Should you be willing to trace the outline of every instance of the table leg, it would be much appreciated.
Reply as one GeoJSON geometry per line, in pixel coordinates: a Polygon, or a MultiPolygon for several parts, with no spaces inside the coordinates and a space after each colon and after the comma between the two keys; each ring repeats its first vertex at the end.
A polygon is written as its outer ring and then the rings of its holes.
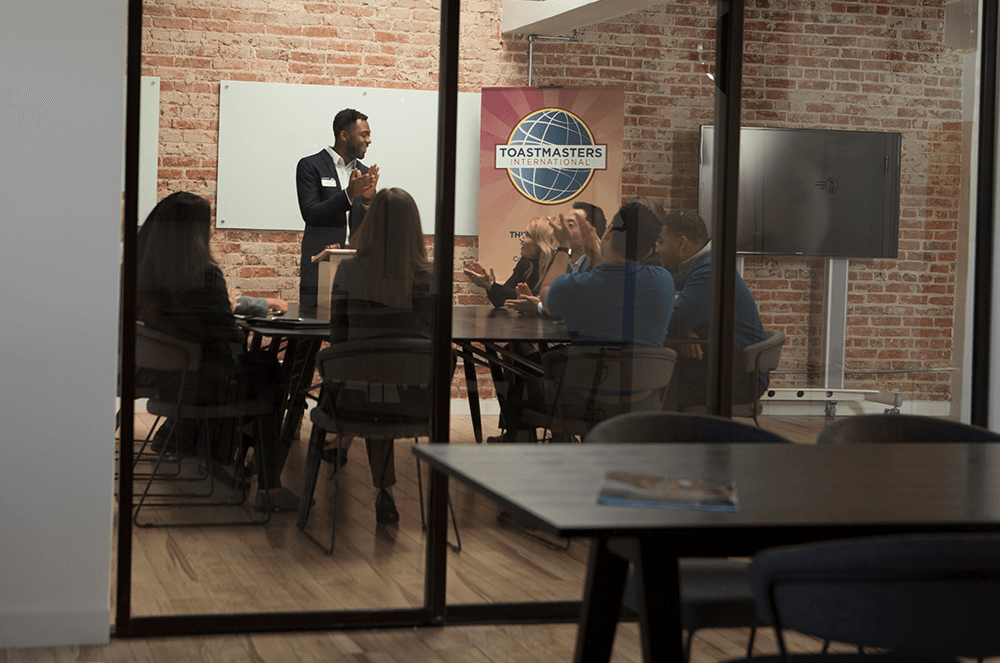
{"type": "Polygon", "coordinates": [[[628,568],[628,560],[608,550],[608,538],[600,537],[592,542],[574,661],[578,663],[605,663],[610,659],[628,568]]]}
{"type": "Polygon", "coordinates": [[[640,632],[645,662],[676,661],[680,663],[684,660],[682,622],[677,557],[662,540],[639,539],[635,544],[635,552],[633,556],[637,606],[640,622],[640,632]]]}
{"type": "Polygon", "coordinates": [[[306,409],[305,398],[301,391],[310,385],[315,367],[315,361],[321,342],[315,339],[295,340],[290,339],[285,354],[285,362],[291,361],[286,370],[287,379],[285,399],[284,403],[286,408],[280,431],[280,438],[289,446],[306,409]]]}
{"type": "Polygon", "coordinates": [[[476,443],[482,443],[483,439],[482,432],[481,413],[479,399],[478,384],[475,364],[470,358],[464,358],[463,363],[466,382],[467,398],[469,404],[475,439],[476,443]]]}

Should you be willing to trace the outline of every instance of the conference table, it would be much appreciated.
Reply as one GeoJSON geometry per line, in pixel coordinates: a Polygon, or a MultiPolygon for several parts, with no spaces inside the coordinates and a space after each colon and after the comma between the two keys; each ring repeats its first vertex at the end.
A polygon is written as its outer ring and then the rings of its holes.
{"type": "MultiPolygon", "coordinates": [[[[575,655],[576,663],[609,661],[630,560],[634,564],[644,661],[683,661],[677,566],[678,557],[746,556],[775,545],[885,534],[1000,531],[1000,444],[895,444],[819,445],[671,444],[497,445],[415,445],[412,450],[438,474],[448,475],[495,500],[499,506],[531,525],[558,537],[588,537],[592,539],[575,655]],[[731,480],[736,488],[738,511],[734,513],[598,505],[596,499],[603,476],[610,470],[684,479],[731,480]]],[[[431,528],[448,527],[432,519],[431,528]]]]}
{"type": "MultiPolygon", "coordinates": [[[[508,309],[497,309],[487,306],[457,306],[452,309],[452,341],[463,361],[469,407],[476,441],[482,443],[482,428],[476,365],[488,365],[496,381],[504,373],[527,377],[540,376],[542,371],[540,364],[527,359],[514,346],[525,343],[547,344],[568,343],[569,339],[564,322],[547,316],[522,314],[508,309]]],[[[316,355],[322,343],[330,337],[331,309],[323,307],[300,310],[297,304],[290,304],[286,316],[271,318],[252,318],[242,321],[243,327],[255,334],[250,348],[259,348],[265,336],[285,346],[285,356],[294,358],[285,371],[286,385],[285,401],[287,405],[281,424],[281,439],[290,440],[304,411],[304,403],[297,395],[310,384],[316,355]]]]}

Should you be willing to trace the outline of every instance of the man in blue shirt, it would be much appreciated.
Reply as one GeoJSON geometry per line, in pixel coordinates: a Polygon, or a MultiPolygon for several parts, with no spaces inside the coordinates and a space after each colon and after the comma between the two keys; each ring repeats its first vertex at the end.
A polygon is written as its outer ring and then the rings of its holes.
{"type": "MultiPolygon", "coordinates": [[[[673,274],[676,287],[676,296],[668,330],[670,337],[689,337],[703,341],[707,339],[710,297],[710,280],[711,244],[704,221],[695,210],[678,210],[667,215],[655,245],[662,264],[673,274]]],[[[680,407],[705,404],[707,399],[707,364],[704,344],[681,344],[678,350],[678,359],[667,400],[668,404],[680,407]]],[[[735,348],[738,357],[744,347],[765,340],[765,332],[753,297],[741,276],[737,273],[735,287],[735,348]]],[[[768,375],[755,376],[735,365],[733,376],[733,400],[737,403],[754,402],[768,386],[768,375]]]]}
{"type": "MultiPolygon", "coordinates": [[[[663,347],[674,299],[673,279],[663,267],[641,264],[641,259],[652,254],[662,219],[647,205],[634,200],[621,208],[600,238],[591,224],[579,215],[563,215],[550,221],[558,247],[554,261],[540,287],[539,294],[545,312],[565,321],[572,344],[614,348],[642,346],[663,347]],[[593,267],[587,272],[567,273],[570,246],[582,246],[593,267]]],[[[521,413],[524,407],[543,411],[552,397],[545,395],[543,381],[537,380],[527,383],[527,396],[508,397],[503,406],[504,441],[528,439],[521,413]]],[[[523,298],[530,297],[530,291],[523,289],[518,294],[523,298]]],[[[558,354],[560,348],[548,350],[558,354]]]]}
{"type": "Polygon", "coordinates": [[[674,285],[671,276],[661,267],[643,265],[639,262],[653,250],[659,231],[659,220],[652,210],[638,202],[630,202],[621,208],[599,241],[592,226],[583,219],[572,227],[563,216],[551,223],[559,249],[545,279],[540,287],[539,294],[546,312],[565,321],[572,343],[579,344],[662,347],[673,307],[674,285]],[[566,273],[569,253],[561,247],[575,244],[584,246],[593,267],[588,271],[574,274],[566,273]],[[582,239],[573,239],[576,232],[582,233],[582,239]]]}

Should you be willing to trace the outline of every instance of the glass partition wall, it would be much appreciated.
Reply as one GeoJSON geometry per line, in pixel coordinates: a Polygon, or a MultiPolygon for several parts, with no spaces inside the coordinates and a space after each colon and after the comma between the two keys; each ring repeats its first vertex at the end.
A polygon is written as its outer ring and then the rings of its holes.
{"type": "Polygon", "coordinates": [[[969,419],[971,354],[968,345],[972,305],[971,259],[974,221],[976,113],[980,58],[977,46],[979,5],[973,2],[911,4],[887,2],[786,7],[784,3],[747,7],[744,52],[739,250],[746,252],[743,275],[758,304],[764,327],[784,332],[786,340],[780,366],[772,376],[772,398],[765,400],[770,411],[833,416],[900,408],[902,412],[969,419]]]}
{"type": "MultiPolygon", "coordinates": [[[[958,24],[975,19],[942,3],[897,7],[892,3],[839,3],[822,8],[670,2],[548,35],[501,31],[501,0],[485,12],[462,11],[454,1],[407,9],[343,3],[271,11],[251,2],[168,2],[141,2],[141,25],[133,23],[130,62],[160,82],[157,199],[186,190],[210,201],[214,231],[210,247],[227,284],[246,295],[298,302],[302,222],[295,188],[297,160],[335,146],[330,124],[339,109],[353,107],[368,116],[371,143],[363,162],[381,165],[379,188],[402,187],[398,173],[416,169],[435,174],[415,197],[433,275],[425,280],[436,361],[426,375],[435,392],[429,441],[476,444],[466,379],[477,379],[484,439],[501,434],[491,370],[450,360],[452,319],[460,308],[490,305],[485,293],[463,272],[481,253],[476,221],[455,206],[470,178],[461,168],[461,95],[504,86],[608,87],[624,90],[621,203],[640,195],[670,218],[646,261],[667,265],[682,290],[708,272],[694,324],[668,330],[679,353],[688,358],[682,393],[671,393],[685,409],[747,416],[745,390],[763,394],[764,415],[820,415],[901,407],[905,411],[967,419],[972,300],[968,258],[973,248],[978,45],[958,24]],[[768,331],[781,331],[785,343],[765,391],[760,375],[743,376],[743,346],[766,339],[768,331]],[[290,150],[271,131],[306,126],[321,117],[290,150]],[[782,223],[808,228],[797,246],[770,247],[792,235],[782,223]],[[252,221],[274,199],[286,205],[283,213],[252,221]],[[418,135],[432,135],[431,145],[414,154],[418,135]],[[401,115],[400,106],[425,108],[420,114],[401,115]],[[870,138],[860,149],[847,139],[870,138]],[[806,137],[814,148],[794,150],[806,137]]],[[[428,489],[405,440],[395,442],[393,495],[399,524],[376,523],[377,477],[362,439],[354,440],[334,482],[335,437],[311,439],[325,448],[306,531],[328,546],[336,512],[336,544],[330,556],[300,531],[298,511],[278,511],[262,526],[134,528],[127,513],[119,515],[117,630],[137,634],[576,619],[587,559],[587,541],[551,541],[509,519],[490,501],[451,483],[451,501],[435,500],[425,515],[458,523],[430,542],[420,523],[428,489]]],[[[306,331],[307,343],[282,328],[265,326],[249,334],[272,354],[283,379],[297,372],[311,385],[319,376],[307,367],[329,332],[306,331]]],[[[283,400],[289,424],[278,452],[281,485],[297,500],[303,490],[313,426],[308,411],[296,426],[297,389],[283,400]]],[[[250,471],[247,507],[145,508],[139,522],[265,517],[252,509],[259,479],[250,471]]],[[[183,456],[177,477],[150,483],[150,492],[191,492],[209,472],[207,447],[194,442],[183,456]]],[[[216,479],[261,459],[260,451],[238,456],[243,429],[223,435],[227,454],[213,456],[216,479]]],[[[133,468],[123,447],[121,497],[138,500],[154,461],[140,459],[133,468]]],[[[125,320],[136,318],[135,236],[125,238],[125,320]]],[[[136,399],[135,417],[122,425],[122,437],[142,439],[155,420],[136,399]]],[[[130,70],[130,159],[138,146],[137,71],[130,70]]],[[[127,186],[126,211],[135,210],[135,182],[127,186]]],[[[323,307],[295,317],[329,320],[323,307]]],[[[507,279],[509,268],[496,266],[496,278],[507,279]]],[[[126,328],[125,356],[135,347],[126,328]]],[[[214,485],[228,497],[234,487],[214,485]]]]}

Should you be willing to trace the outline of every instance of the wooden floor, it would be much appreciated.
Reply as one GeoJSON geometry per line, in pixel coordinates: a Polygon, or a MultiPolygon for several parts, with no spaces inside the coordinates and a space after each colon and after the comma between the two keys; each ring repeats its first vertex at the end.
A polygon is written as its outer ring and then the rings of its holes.
{"type": "MultiPolygon", "coordinates": [[[[362,443],[353,445],[341,485],[337,548],[330,557],[296,530],[294,513],[278,513],[266,527],[172,528],[134,532],[132,615],[416,607],[423,602],[424,536],[420,526],[415,461],[407,442],[396,443],[397,484],[394,490],[401,517],[398,527],[376,528],[373,506],[375,494],[362,443]]],[[[121,638],[104,647],[52,648],[0,651],[0,663],[19,661],[363,661],[375,663],[438,662],[572,661],[576,625],[501,625],[491,626],[126,640],[121,638]]],[[[497,520],[499,509],[489,500],[453,483],[453,497],[463,544],[462,552],[448,552],[448,601],[454,603],[563,600],[578,600],[582,593],[588,544],[576,539],[565,552],[522,535],[497,520]]],[[[696,663],[726,660],[744,655],[748,632],[739,628],[703,631],[696,636],[692,659],[696,663]]],[[[822,417],[771,417],[761,424],[799,443],[812,443],[827,420],[822,417]]],[[[324,464],[309,529],[319,536],[329,536],[333,482],[327,480],[329,466],[324,464]]],[[[641,661],[641,650],[634,623],[619,626],[613,662],[641,661]]],[[[282,481],[297,493],[309,423],[289,458],[282,481]]],[[[470,419],[459,416],[452,419],[452,443],[473,443],[470,419]]],[[[155,509],[154,518],[205,513],[206,509],[155,509]]],[[[766,631],[758,636],[758,652],[776,652],[772,635],[766,631]]],[[[799,637],[796,646],[803,651],[819,650],[814,639],[799,637]]],[[[219,514],[246,517],[241,508],[218,509],[219,514]]]]}

